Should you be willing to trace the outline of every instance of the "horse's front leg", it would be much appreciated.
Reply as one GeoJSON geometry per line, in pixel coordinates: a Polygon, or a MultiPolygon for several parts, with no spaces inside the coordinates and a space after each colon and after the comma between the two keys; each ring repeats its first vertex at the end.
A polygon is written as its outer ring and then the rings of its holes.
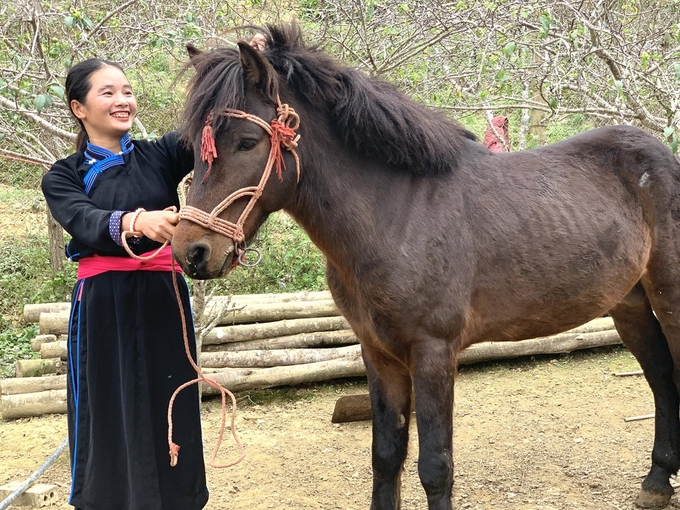
{"type": "Polygon", "coordinates": [[[415,407],[419,441],[419,453],[418,468],[420,479],[427,496],[429,510],[452,510],[453,466],[453,413],[455,358],[451,343],[436,339],[417,342],[411,350],[411,370],[415,395],[415,407]]]}
{"type": "Polygon", "coordinates": [[[400,492],[401,474],[407,452],[409,423],[411,408],[411,392],[412,386],[410,376],[406,368],[395,360],[386,358],[381,354],[364,346],[362,350],[364,362],[366,366],[372,410],[372,452],[373,488],[371,510],[395,510],[400,508],[400,492]]]}

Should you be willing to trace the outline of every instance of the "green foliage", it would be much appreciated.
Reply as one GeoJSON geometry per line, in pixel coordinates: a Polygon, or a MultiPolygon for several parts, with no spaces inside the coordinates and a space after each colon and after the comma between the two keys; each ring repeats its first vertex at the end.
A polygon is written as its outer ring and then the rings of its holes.
{"type": "Polygon", "coordinates": [[[34,100],[34,106],[37,112],[41,113],[44,108],[47,108],[53,104],[53,100],[51,96],[43,93],[36,96],[34,100]]]}
{"type": "Polygon", "coordinates": [[[70,293],[75,281],[76,264],[67,264],[63,273],[52,276],[49,262],[47,238],[35,237],[0,240],[0,312],[5,320],[11,320],[15,321],[20,317],[24,304],[31,303],[65,301],[70,299],[70,293]]]}
{"type": "Polygon", "coordinates": [[[544,13],[539,17],[540,25],[541,23],[541,28],[539,32],[540,36],[543,37],[547,36],[550,30],[551,26],[551,19],[548,13],[544,13]]]}
{"type": "Polygon", "coordinates": [[[34,164],[17,161],[2,159],[0,162],[0,184],[28,190],[35,190],[39,189],[43,173],[41,167],[34,164]]]}
{"type": "Polygon", "coordinates": [[[546,143],[553,143],[575,135],[589,129],[595,126],[590,125],[582,114],[575,114],[558,122],[548,122],[545,133],[546,139],[546,143]]]}
{"type": "Polygon", "coordinates": [[[36,336],[38,331],[37,325],[33,325],[23,328],[17,328],[0,321],[0,378],[12,377],[14,374],[14,365],[15,361],[23,359],[30,359],[39,357],[39,353],[33,352],[29,341],[36,336]]]}
{"type": "Polygon", "coordinates": [[[516,49],[516,43],[511,41],[506,44],[503,48],[503,53],[504,53],[506,57],[510,58],[515,51],[516,49]]]}

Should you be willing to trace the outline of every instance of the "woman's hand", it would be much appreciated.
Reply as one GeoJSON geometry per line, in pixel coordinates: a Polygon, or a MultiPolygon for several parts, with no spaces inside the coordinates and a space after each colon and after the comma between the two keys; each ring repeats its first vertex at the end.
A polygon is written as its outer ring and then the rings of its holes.
{"type": "MultiPolygon", "coordinates": [[[[176,207],[172,206],[163,210],[149,211],[143,211],[138,214],[134,225],[135,231],[140,233],[150,239],[159,242],[171,241],[175,231],[175,227],[179,221],[179,215],[176,207]]],[[[127,232],[130,228],[130,222],[134,213],[126,213],[122,218],[122,228],[127,232]]]]}

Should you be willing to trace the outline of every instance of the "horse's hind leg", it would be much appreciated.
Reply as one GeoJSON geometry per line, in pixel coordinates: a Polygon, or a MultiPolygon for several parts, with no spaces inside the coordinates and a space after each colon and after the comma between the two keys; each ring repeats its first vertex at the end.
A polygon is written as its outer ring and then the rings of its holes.
{"type": "Polygon", "coordinates": [[[369,348],[363,347],[362,352],[367,373],[372,410],[372,452],[373,488],[371,510],[396,510],[400,508],[400,494],[401,474],[407,452],[411,402],[412,385],[410,376],[406,367],[369,348]]]}
{"type": "Polygon", "coordinates": [[[617,330],[626,346],[638,361],[653,393],[655,404],[655,435],[652,456],[652,468],[642,484],[642,489],[635,503],[641,508],[665,508],[674,492],[668,479],[680,468],[680,458],[678,450],[680,443],[679,402],[678,390],[674,381],[674,364],[668,344],[659,322],[654,315],[645,291],[639,283],[625,299],[610,311],[617,330]]]}

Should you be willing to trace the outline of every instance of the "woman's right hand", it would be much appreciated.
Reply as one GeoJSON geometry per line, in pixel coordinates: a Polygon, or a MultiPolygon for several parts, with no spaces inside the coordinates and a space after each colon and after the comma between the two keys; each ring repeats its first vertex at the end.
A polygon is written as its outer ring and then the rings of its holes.
{"type": "MultiPolygon", "coordinates": [[[[150,239],[159,242],[171,241],[175,231],[175,227],[179,221],[179,215],[176,208],[173,206],[164,210],[146,211],[139,212],[135,221],[135,231],[140,233],[150,239]]],[[[122,229],[129,232],[131,219],[135,213],[126,213],[122,218],[122,229]]]]}

